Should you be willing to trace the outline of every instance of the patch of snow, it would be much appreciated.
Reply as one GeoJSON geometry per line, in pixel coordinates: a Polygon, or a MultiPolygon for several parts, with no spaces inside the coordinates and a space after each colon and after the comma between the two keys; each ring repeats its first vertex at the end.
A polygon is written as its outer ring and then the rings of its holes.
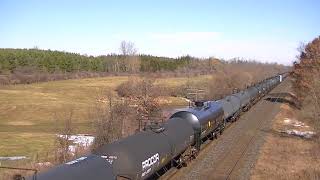
{"type": "Polygon", "coordinates": [[[284,121],[284,123],[288,124],[291,123],[291,119],[287,118],[285,118],[284,121]]]}
{"type": "Polygon", "coordinates": [[[310,126],[306,126],[304,123],[297,121],[298,122],[294,122],[293,125],[293,126],[298,127],[308,127],[310,126]]]}
{"type": "Polygon", "coordinates": [[[313,132],[314,131],[306,131],[290,130],[286,130],[285,133],[287,133],[287,134],[296,136],[306,138],[310,138],[317,133],[313,132]]]}
{"type": "Polygon", "coordinates": [[[189,103],[189,102],[193,102],[192,101],[186,98],[182,97],[180,98],[182,99],[189,103]]]}
{"type": "Polygon", "coordinates": [[[286,118],[283,120],[285,124],[289,124],[294,126],[297,127],[303,127],[307,128],[310,127],[304,124],[304,123],[297,120],[293,120],[288,118],[286,118]]]}
{"type": "Polygon", "coordinates": [[[47,167],[52,165],[52,163],[50,162],[42,162],[35,164],[39,166],[43,166],[47,167]]]}
{"type": "Polygon", "coordinates": [[[27,159],[27,157],[25,156],[17,156],[5,157],[1,157],[0,155],[0,160],[9,160],[13,161],[18,160],[27,159]]]}
{"type": "Polygon", "coordinates": [[[75,153],[76,152],[76,148],[79,146],[76,145],[69,145],[68,149],[69,149],[70,152],[75,153]]]}
{"type": "Polygon", "coordinates": [[[69,151],[73,153],[75,152],[77,147],[88,147],[93,144],[94,140],[94,137],[89,135],[83,134],[78,134],[76,135],[56,135],[60,138],[66,139],[72,142],[75,145],[69,145],[69,151]]]}

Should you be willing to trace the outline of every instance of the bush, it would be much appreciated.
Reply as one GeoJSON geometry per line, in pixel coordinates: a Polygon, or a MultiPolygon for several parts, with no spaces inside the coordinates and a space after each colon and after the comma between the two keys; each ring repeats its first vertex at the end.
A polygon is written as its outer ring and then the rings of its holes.
{"type": "Polygon", "coordinates": [[[94,152],[94,150],[104,145],[112,142],[124,137],[134,134],[138,128],[138,123],[136,120],[136,111],[134,107],[130,106],[129,102],[125,100],[121,101],[115,101],[112,97],[113,95],[109,93],[107,96],[108,101],[108,105],[103,104],[97,105],[89,116],[94,120],[95,126],[95,138],[94,143],[92,148],[94,152]]]}
{"type": "Polygon", "coordinates": [[[169,95],[171,90],[169,88],[157,85],[154,84],[155,80],[154,78],[140,78],[135,76],[131,76],[127,81],[119,85],[116,89],[117,92],[120,97],[139,98],[147,96],[154,97],[164,96],[169,95]]]}
{"type": "Polygon", "coordinates": [[[142,88],[143,84],[142,79],[141,81],[138,77],[132,76],[130,77],[129,77],[128,81],[125,82],[119,85],[116,89],[117,92],[120,97],[135,97],[142,96],[142,88]]]}

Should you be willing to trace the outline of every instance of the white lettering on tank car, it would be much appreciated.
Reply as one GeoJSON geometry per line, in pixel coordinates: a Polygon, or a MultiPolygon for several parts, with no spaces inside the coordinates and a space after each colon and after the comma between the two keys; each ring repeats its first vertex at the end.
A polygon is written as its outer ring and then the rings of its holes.
{"type": "Polygon", "coordinates": [[[86,159],[88,157],[81,157],[77,159],[66,163],[64,164],[70,165],[74,164],[86,159]]]}
{"type": "Polygon", "coordinates": [[[143,177],[151,171],[151,168],[148,169],[148,170],[142,173],[142,177],[143,177]]]}
{"type": "Polygon", "coordinates": [[[100,157],[106,159],[110,164],[114,163],[112,162],[117,159],[117,156],[102,156],[100,157]]]}
{"type": "Polygon", "coordinates": [[[159,153],[157,153],[155,154],[144,161],[142,163],[142,168],[143,174],[142,172],[142,177],[149,173],[151,170],[151,168],[150,167],[154,165],[154,164],[158,162],[159,164],[159,158],[160,160],[159,153]]]}

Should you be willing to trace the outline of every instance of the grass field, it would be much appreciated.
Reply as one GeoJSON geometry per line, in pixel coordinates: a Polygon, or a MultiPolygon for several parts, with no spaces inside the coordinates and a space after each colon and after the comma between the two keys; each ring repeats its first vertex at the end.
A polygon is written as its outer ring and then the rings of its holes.
{"type": "MultiPolygon", "coordinates": [[[[73,120],[77,133],[90,133],[92,130],[92,122],[88,115],[90,110],[97,102],[97,97],[101,96],[107,90],[114,90],[120,84],[128,80],[128,76],[116,76],[114,77],[92,78],[84,79],[57,81],[49,82],[25,85],[18,85],[4,86],[0,87],[0,156],[25,156],[32,157],[39,153],[45,153],[49,151],[53,144],[54,139],[54,135],[57,131],[57,127],[61,126],[63,122],[59,119],[55,118],[55,114],[62,114],[71,110],[73,111],[73,120]]],[[[156,84],[162,85],[170,87],[175,87],[186,83],[189,79],[180,77],[178,78],[169,78],[157,79],[156,84]]],[[[182,103],[180,98],[167,97],[170,101],[171,105],[182,103]]],[[[211,77],[209,76],[200,76],[190,79],[193,81],[202,81],[211,77]]]]}

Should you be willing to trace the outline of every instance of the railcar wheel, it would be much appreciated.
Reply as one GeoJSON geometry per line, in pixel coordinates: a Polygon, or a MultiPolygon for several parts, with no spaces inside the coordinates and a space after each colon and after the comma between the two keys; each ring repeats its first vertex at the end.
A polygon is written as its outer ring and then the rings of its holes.
{"type": "Polygon", "coordinates": [[[182,169],[180,168],[185,167],[187,166],[187,162],[186,162],[188,158],[186,156],[182,156],[182,154],[179,158],[175,159],[172,160],[172,162],[173,166],[177,168],[178,169],[182,169]]]}
{"type": "Polygon", "coordinates": [[[222,128],[219,132],[221,136],[223,132],[223,129],[222,128]]]}
{"type": "Polygon", "coordinates": [[[213,131],[210,135],[209,139],[212,140],[214,140],[214,135],[213,131]]]}

